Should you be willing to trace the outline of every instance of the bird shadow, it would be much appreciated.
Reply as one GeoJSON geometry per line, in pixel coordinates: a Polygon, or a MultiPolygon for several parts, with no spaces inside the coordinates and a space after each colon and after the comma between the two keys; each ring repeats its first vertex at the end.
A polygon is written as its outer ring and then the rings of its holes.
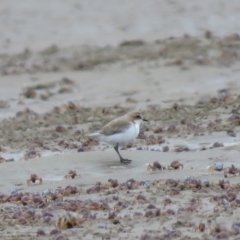
{"type": "Polygon", "coordinates": [[[122,163],[118,160],[113,160],[107,159],[103,161],[100,162],[102,163],[99,163],[99,167],[102,168],[110,170],[110,169],[115,170],[127,169],[135,167],[135,163],[134,165],[132,161],[130,164],[124,164],[122,163]]]}

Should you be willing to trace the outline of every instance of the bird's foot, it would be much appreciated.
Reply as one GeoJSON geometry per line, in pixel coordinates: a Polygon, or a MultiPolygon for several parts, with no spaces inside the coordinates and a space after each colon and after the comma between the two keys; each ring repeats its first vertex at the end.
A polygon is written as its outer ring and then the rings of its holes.
{"type": "Polygon", "coordinates": [[[131,163],[132,161],[133,160],[125,159],[121,158],[120,161],[122,163],[127,165],[131,163]]]}

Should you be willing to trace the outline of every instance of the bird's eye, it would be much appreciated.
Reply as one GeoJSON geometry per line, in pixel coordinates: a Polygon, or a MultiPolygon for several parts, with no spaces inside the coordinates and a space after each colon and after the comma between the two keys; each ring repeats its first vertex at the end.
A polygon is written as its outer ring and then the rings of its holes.
{"type": "Polygon", "coordinates": [[[139,115],[136,116],[137,119],[141,119],[141,116],[139,115]]]}

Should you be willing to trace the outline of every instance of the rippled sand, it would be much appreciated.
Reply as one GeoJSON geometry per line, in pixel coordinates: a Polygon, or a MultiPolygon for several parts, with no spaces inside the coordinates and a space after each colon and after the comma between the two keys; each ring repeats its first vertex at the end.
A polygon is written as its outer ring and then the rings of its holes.
{"type": "Polygon", "coordinates": [[[1,76],[0,99],[0,157],[1,184],[0,197],[1,207],[0,218],[2,239],[110,239],[239,239],[239,174],[224,177],[223,171],[209,171],[207,167],[223,164],[224,168],[232,166],[239,167],[240,84],[239,79],[239,34],[238,0],[227,4],[223,1],[163,2],[154,1],[104,2],[53,1],[49,3],[26,1],[22,3],[13,0],[3,2],[0,7],[0,70],[1,76]],[[89,141],[85,135],[97,130],[114,118],[139,108],[150,123],[142,124],[139,139],[120,150],[123,156],[133,160],[129,166],[121,165],[115,151],[106,144],[89,141]],[[148,171],[147,165],[155,161],[166,167],[176,159],[185,167],[176,170],[148,171]],[[79,223],[74,228],[56,230],[55,223],[60,217],[72,220],[74,215],[79,223]],[[42,184],[34,183],[28,186],[27,182],[31,174],[36,174],[43,179],[42,184]],[[72,179],[63,177],[72,169],[82,177],[72,179]],[[121,3],[121,16],[119,9],[121,3]]]}

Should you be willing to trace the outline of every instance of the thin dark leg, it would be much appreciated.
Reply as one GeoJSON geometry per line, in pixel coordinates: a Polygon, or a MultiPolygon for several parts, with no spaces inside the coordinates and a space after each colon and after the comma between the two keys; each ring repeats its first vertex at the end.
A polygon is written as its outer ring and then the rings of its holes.
{"type": "Polygon", "coordinates": [[[132,160],[122,158],[122,157],[119,152],[118,149],[118,143],[114,148],[118,155],[119,155],[120,161],[122,163],[127,164],[131,163],[132,160]]]}

